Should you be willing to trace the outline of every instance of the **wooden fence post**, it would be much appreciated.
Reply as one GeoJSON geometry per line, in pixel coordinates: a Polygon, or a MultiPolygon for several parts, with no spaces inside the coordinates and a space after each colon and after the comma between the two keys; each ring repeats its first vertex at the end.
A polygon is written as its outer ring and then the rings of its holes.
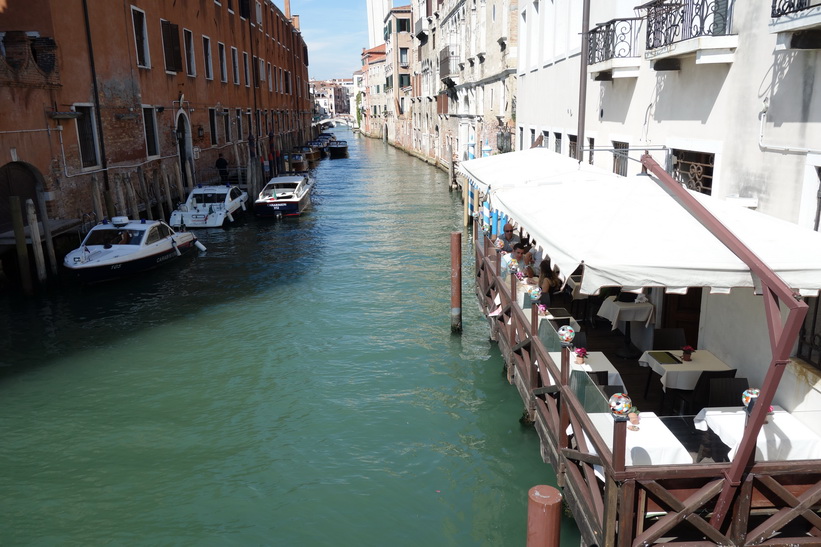
{"type": "Polygon", "coordinates": [[[462,278],[461,272],[462,266],[461,260],[462,252],[461,232],[452,232],[450,241],[451,259],[451,332],[462,332],[462,296],[461,292],[462,278]]]}
{"type": "Polygon", "coordinates": [[[555,547],[560,546],[562,503],[562,496],[558,489],[545,485],[539,485],[530,489],[528,493],[528,511],[526,547],[555,547]]]}
{"type": "Polygon", "coordinates": [[[24,293],[27,295],[33,295],[33,290],[29,264],[22,210],[19,196],[9,196],[10,208],[17,252],[19,274],[24,293]]]}

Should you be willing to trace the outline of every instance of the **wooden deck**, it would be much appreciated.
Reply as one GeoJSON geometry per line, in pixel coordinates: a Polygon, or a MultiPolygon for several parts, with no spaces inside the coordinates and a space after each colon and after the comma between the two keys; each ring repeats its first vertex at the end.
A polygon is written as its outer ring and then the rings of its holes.
{"type": "MultiPolygon", "coordinates": [[[[552,467],[586,545],[637,547],[664,543],[674,545],[821,545],[821,460],[749,462],[740,483],[732,484],[728,477],[731,463],[715,463],[708,457],[697,464],[692,423],[687,418],[673,417],[664,422],[693,457],[693,464],[629,466],[625,464],[626,422],[615,422],[610,447],[592,423],[579,396],[570,385],[568,367],[554,362],[530,322],[533,311],[520,309],[509,283],[498,276],[499,265],[495,250],[481,233],[474,238],[477,275],[477,296],[505,360],[508,380],[516,387],[541,441],[542,458],[552,467]],[[720,494],[732,487],[731,519],[715,519],[720,494]]],[[[653,378],[647,398],[644,394],[649,372],[636,361],[619,358],[616,354],[625,339],[605,321],[583,327],[589,351],[603,351],[620,373],[627,390],[641,411],[667,412],[658,378],[653,378]]],[[[563,350],[563,359],[569,359],[569,350],[563,350]]]]}

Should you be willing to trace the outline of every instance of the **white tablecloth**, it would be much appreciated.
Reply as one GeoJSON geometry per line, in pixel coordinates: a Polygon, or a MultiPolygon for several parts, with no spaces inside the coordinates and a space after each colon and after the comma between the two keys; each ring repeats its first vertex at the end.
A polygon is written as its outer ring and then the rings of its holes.
{"type": "Polygon", "coordinates": [[[671,353],[681,361],[683,351],[678,350],[656,350],[644,352],[639,359],[639,365],[649,367],[657,374],[661,375],[661,382],[665,391],[669,388],[684,390],[693,390],[703,370],[730,370],[729,366],[707,350],[697,349],[691,356],[692,360],[674,364],[661,364],[651,354],[658,352],[663,353],[667,352],[671,353]]]}
{"type": "Polygon", "coordinates": [[[597,315],[611,321],[613,330],[615,330],[619,321],[640,321],[645,323],[645,326],[652,324],[654,319],[654,307],[652,303],[648,302],[639,303],[633,302],[616,302],[616,296],[612,296],[605,299],[597,313],[597,315]]]}
{"type": "MultiPolygon", "coordinates": [[[[694,460],[687,450],[667,427],[659,417],[652,412],[640,412],[639,431],[632,431],[628,429],[626,433],[626,442],[625,465],[636,465],[692,464],[694,460]]],[[[612,451],[614,420],[610,413],[590,413],[589,417],[608,447],[612,451]]]]}
{"type": "MultiPolygon", "coordinates": [[[[593,372],[606,371],[608,374],[608,385],[625,385],[618,371],[607,358],[603,352],[589,352],[588,357],[584,364],[575,364],[575,355],[571,354],[570,360],[572,370],[587,372],[593,372]]],[[[549,352],[550,356],[561,370],[561,352],[549,352]]]]}
{"type": "MultiPolygon", "coordinates": [[[[821,438],[799,420],[779,406],[774,406],[774,413],[769,415],[757,438],[755,461],[774,461],[816,459],[821,459],[821,438]]],[[[744,432],[746,421],[746,413],[743,407],[718,407],[702,409],[694,418],[694,424],[697,429],[705,431],[709,428],[719,436],[723,443],[730,447],[729,457],[731,461],[736,454],[744,432]]]]}

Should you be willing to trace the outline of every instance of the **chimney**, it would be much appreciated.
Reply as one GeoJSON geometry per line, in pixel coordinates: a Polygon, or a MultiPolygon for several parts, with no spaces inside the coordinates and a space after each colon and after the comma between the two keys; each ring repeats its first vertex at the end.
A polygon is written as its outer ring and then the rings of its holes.
{"type": "Polygon", "coordinates": [[[291,19],[291,17],[290,0],[285,0],[284,3],[284,14],[286,19],[289,20],[291,19]]]}
{"type": "Polygon", "coordinates": [[[300,20],[299,22],[300,16],[298,15],[293,15],[291,19],[292,24],[294,28],[298,31],[300,30],[300,20]]]}

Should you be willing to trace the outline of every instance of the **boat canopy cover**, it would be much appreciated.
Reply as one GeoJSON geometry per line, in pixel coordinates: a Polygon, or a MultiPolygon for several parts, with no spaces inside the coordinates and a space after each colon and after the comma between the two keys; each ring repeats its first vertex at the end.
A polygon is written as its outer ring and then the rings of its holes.
{"type": "MultiPolygon", "coordinates": [[[[670,293],[685,293],[688,287],[707,287],[714,293],[729,292],[731,288],[756,286],[749,268],[691,215],[651,176],[618,177],[609,172],[599,176],[586,169],[552,177],[551,164],[534,161],[533,149],[464,162],[464,169],[480,187],[488,188],[491,207],[507,215],[524,229],[566,277],[584,263],[584,274],[580,290],[584,294],[596,294],[602,287],[621,286],[626,290],[638,290],[648,287],[663,287],[670,293]],[[479,162],[489,163],[487,171],[479,162]]],[[[821,233],[713,197],[691,192],[701,203],[791,287],[805,296],[816,296],[821,288],[821,233]]]]}

